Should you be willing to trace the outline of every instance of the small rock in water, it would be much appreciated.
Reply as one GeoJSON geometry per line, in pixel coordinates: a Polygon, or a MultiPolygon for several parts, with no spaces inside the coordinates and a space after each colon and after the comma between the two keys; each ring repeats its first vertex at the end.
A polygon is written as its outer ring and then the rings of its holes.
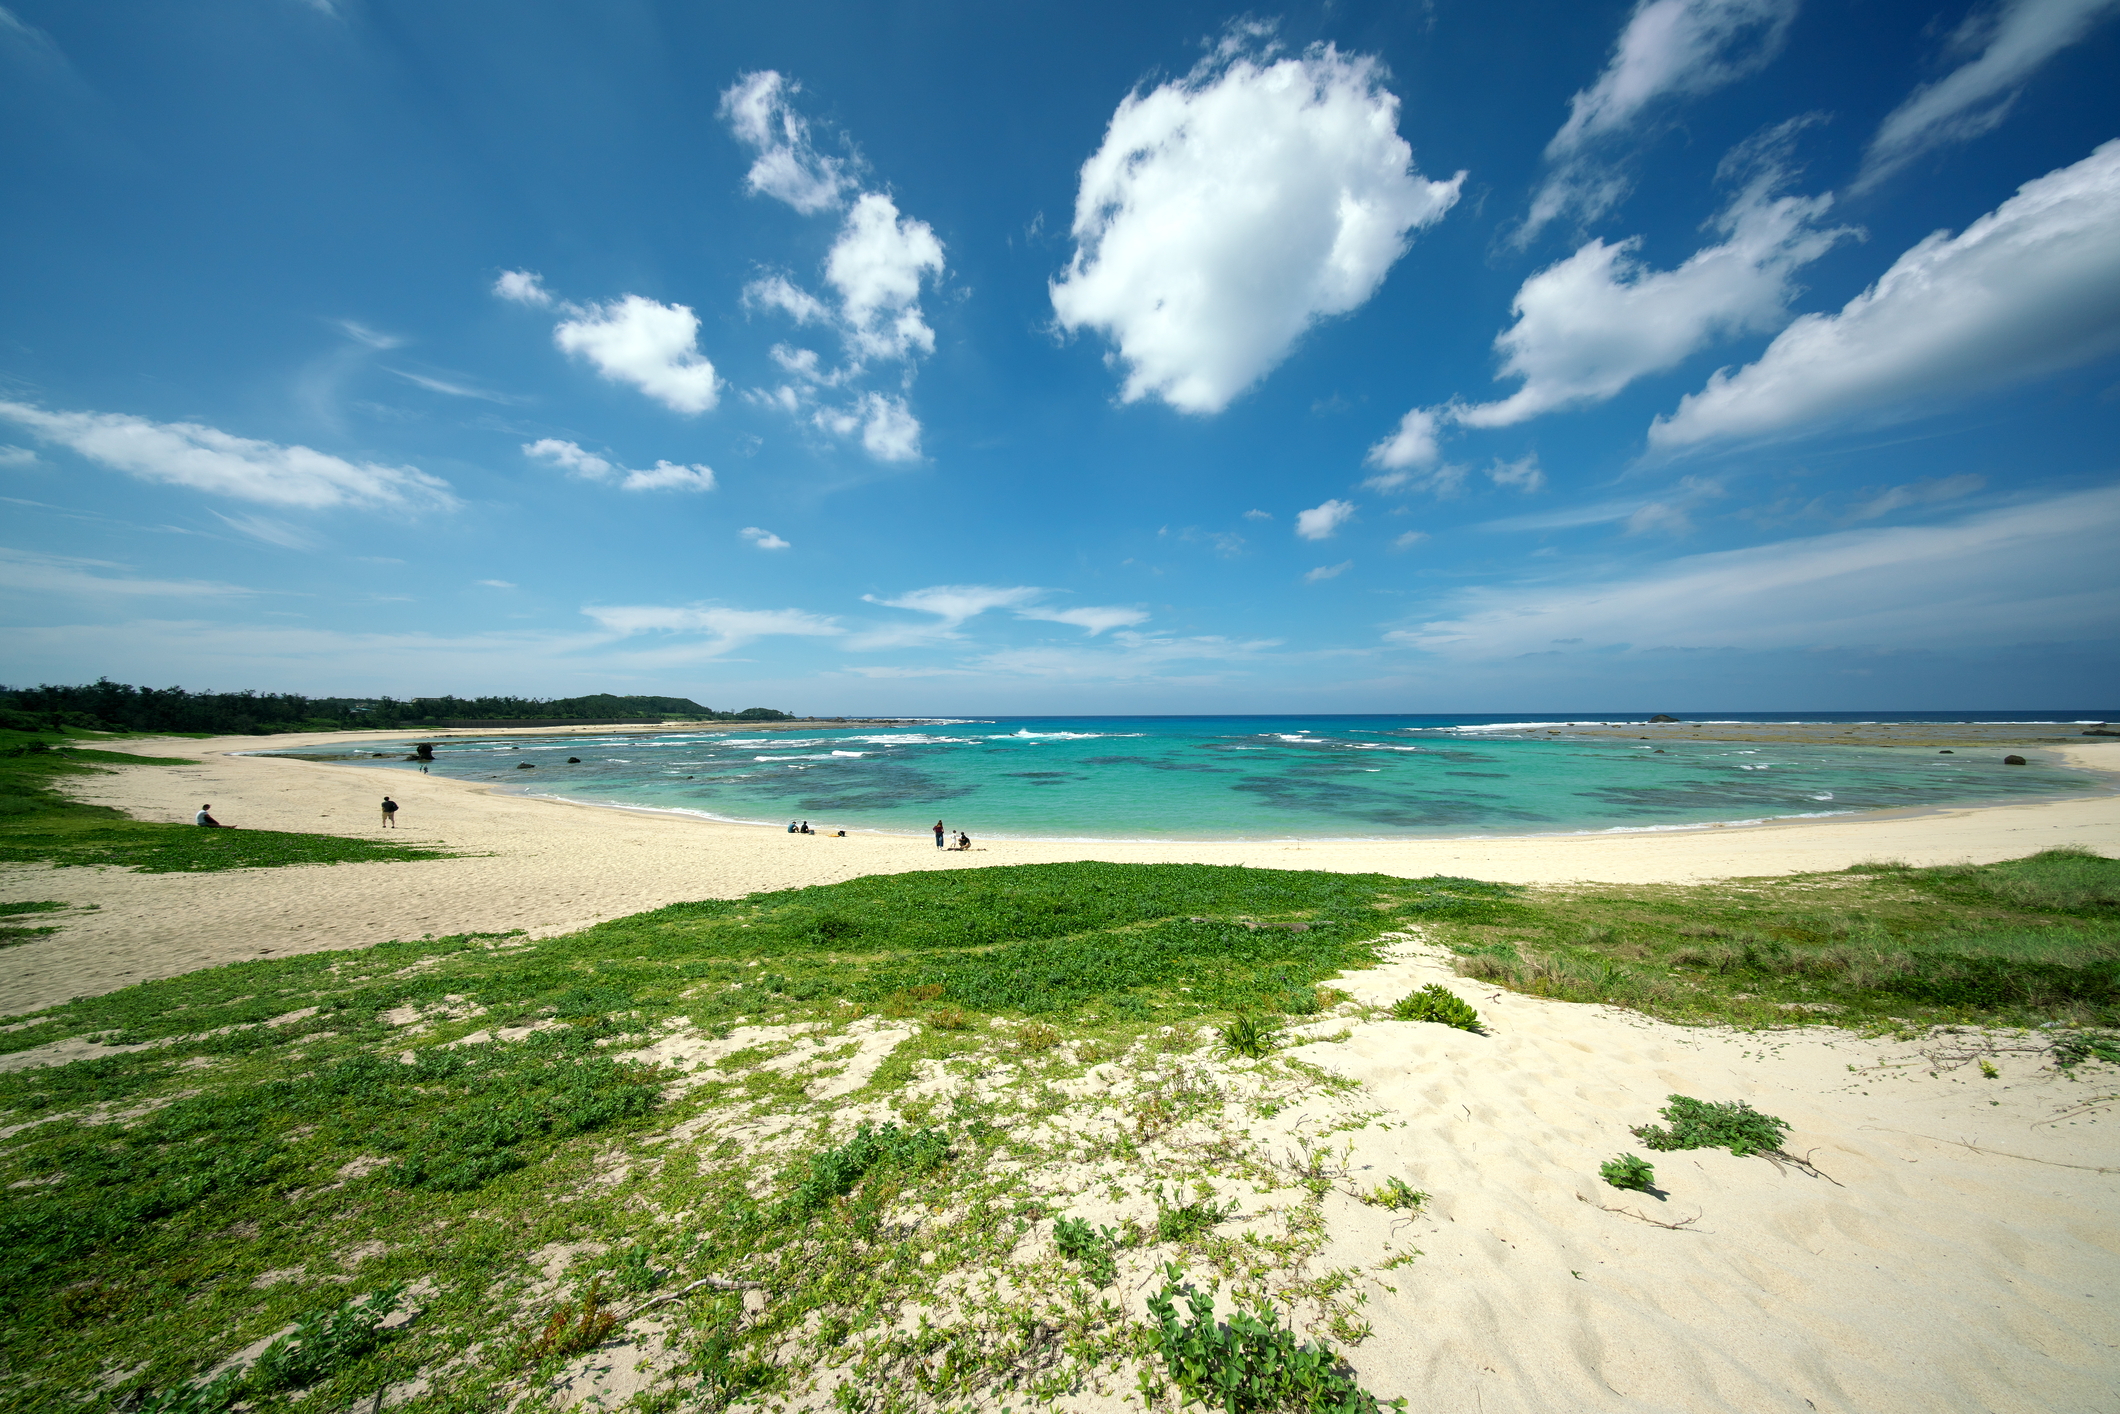
{"type": "Polygon", "coordinates": [[[566,759],[568,764],[579,764],[582,758],[574,757],[570,757],[566,759]]]}
{"type": "Polygon", "coordinates": [[[1674,723],[1679,720],[1672,716],[1665,714],[1655,714],[1647,720],[1653,723],[1674,723]]]}
{"type": "Polygon", "coordinates": [[[535,763],[518,763],[515,769],[536,769],[535,763]]]}
{"type": "Polygon", "coordinates": [[[1949,749],[1943,749],[1938,752],[1938,754],[1955,754],[1953,750],[1949,749]]]}
{"type": "Polygon", "coordinates": [[[2008,765],[2017,765],[2019,766],[2027,764],[2026,758],[2019,755],[2012,754],[2006,755],[2003,759],[2003,764],[2008,765]]]}

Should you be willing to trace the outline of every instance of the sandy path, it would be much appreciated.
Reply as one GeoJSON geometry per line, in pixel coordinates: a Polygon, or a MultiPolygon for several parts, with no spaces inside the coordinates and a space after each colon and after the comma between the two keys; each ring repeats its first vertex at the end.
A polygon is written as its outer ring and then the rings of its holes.
{"type": "MultiPolygon", "coordinates": [[[[2120,853],[2120,795],[1974,809],[1885,813],[1848,820],[1651,834],[1334,843],[986,843],[970,854],[937,852],[926,838],[858,834],[840,839],[494,794],[481,784],[227,752],[314,744],[353,745],[354,733],[322,736],[127,743],[133,752],[198,758],[200,766],[123,768],[72,786],[79,798],[152,820],[185,821],[201,802],[235,825],[442,844],[478,856],[431,862],[277,868],[196,875],[151,875],[111,869],[0,865],[0,897],[97,905],[95,912],[55,915],[61,932],[0,953],[0,1015],[22,1013],[158,977],[263,955],[363,946],[395,938],[517,929],[548,936],[676,901],[838,881],[871,873],[1086,859],[1128,862],[1195,862],[1425,875],[1438,872],[1520,883],[1682,881],[1835,869],[1863,859],[1892,857],[1920,864],[2007,858],[2066,843],[2120,853]],[[380,831],[377,803],[387,789],[403,806],[399,831],[380,831]]],[[[2120,741],[2050,747],[2101,776],[2120,768],[2120,741]]]]}

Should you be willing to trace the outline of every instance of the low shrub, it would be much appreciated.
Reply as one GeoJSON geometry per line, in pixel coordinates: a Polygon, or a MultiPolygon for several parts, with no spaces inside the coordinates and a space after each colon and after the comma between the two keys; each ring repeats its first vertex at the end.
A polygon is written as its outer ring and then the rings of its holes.
{"type": "Polygon", "coordinates": [[[1638,1155],[1624,1154],[1602,1164],[1599,1173],[1604,1182],[1617,1189],[1647,1192],[1652,1190],[1655,1179],[1653,1166],[1638,1155]]]}
{"type": "Polygon", "coordinates": [[[1633,1127],[1632,1132],[1651,1150],[1668,1151],[1721,1147],[1740,1157],[1780,1152],[1782,1141],[1791,1126],[1784,1120],[1755,1110],[1745,1101],[1708,1102],[1673,1094],[1660,1113],[1670,1124],[1633,1127]]]}
{"type": "MultiPolygon", "coordinates": [[[[1225,1322],[1215,1321],[1213,1292],[1180,1292],[1178,1267],[1171,1266],[1165,1287],[1148,1301],[1155,1343],[1182,1405],[1202,1405],[1232,1414],[1267,1414],[1282,1411],[1329,1411],[1333,1414],[1377,1414],[1382,1405],[1351,1378],[1333,1348],[1327,1344],[1303,1345],[1269,1306],[1242,1307],[1225,1322]],[[1189,1311],[1181,1319],[1175,1304],[1182,1293],[1189,1311]]],[[[1144,1374],[1144,1396],[1153,1399],[1152,1381],[1144,1374]]],[[[1388,1407],[1403,1408],[1403,1399],[1388,1407]]]]}
{"type": "Polygon", "coordinates": [[[604,1342],[620,1322],[620,1314],[602,1304],[602,1277],[597,1277],[578,1302],[562,1303],[551,1312],[544,1327],[538,1334],[524,1339],[516,1347],[516,1355],[525,1364],[536,1365],[553,1358],[567,1358],[593,1349],[604,1342]]]}
{"type": "Polygon", "coordinates": [[[1428,1193],[1414,1189],[1403,1180],[1394,1176],[1386,1179],[1361,1200],[1366,1204],[1396,1210],[1415,1211],[1431,1197],[1428,1193]]]}
{"type": "Polygon", "coordinates": [[[1431,983],[1396,1002],[1391,1006],[1391,1016],[1401,1020],[1438,1023],[1478,1034],[1484,1034],[1484,1028],[1476,1010],[1442,985],[1431,983]]]}
{"type": "Polygon", "coordinates": [[[875,1129],[863,1124],[847,1143],[810,1157],[806,1171],[787,1201],[786,1208],[795,1213],[811,1211],[851,1192],[872,1169],[886,1167],[913,1175],[939,1166],[951,1155],[946,1137],[930,1127],[905,1132],[892,1122],[875,1129]]]}

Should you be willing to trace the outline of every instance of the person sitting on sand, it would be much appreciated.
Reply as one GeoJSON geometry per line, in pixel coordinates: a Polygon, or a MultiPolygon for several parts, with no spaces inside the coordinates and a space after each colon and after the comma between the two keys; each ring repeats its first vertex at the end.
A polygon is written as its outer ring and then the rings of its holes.
{"type": "Polygon", "coordinates": [[[804,820],[801,825],[800,833],[806,835],[810,835],[815,833],[808,821],[804,820]]]}
{"type": "Polygon", "coordinates": [[[787,833],[794,834],[798,833],[798,823],[792,819],[787,827],[787,833]]]}
{"type": "Polygon", "coordinates": [[[972,847],[972,842],[970,837],[966,834],[960,831],[958,834],[958,841],[956,847],[959,851],[969,851],[972,847]]]}
{"type": "Polygon", "coordinates": [[[195,816],[195,826],[220,828],[221,824],[210,815],[211,805],[201,805],[195,816]]]}
{"type": "Polygon", "coordinates": [[[395,815],[399,807],[395,801],[386,795],[381,802],[382,825],[386,828],[395,828],[395,815]]]}

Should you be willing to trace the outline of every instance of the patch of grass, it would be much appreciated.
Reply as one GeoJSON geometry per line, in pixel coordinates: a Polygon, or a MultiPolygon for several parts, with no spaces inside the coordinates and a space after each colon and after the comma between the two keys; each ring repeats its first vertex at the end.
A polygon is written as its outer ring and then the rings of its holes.
{"type": "MultiPolygon", "coordinates": [[[[1165,1286],[1148,1302],[1156,1347],[1182,1407],[1196,1404],[1234,1414],[1276,1414],[1280,1411],[1342,1411],[1346,1414],[1376,1414],[1380,1407],[1403,1408],[1403,1399],[1384,1407],[1352,1379],[1329,1344],[1304,1345],[1269,1306],[1242,1306],[1225,1323],[1215,1320],[1213,1291],[1181,1290],[1179,1269],[1171,1266],[1165,1286]],[[1178,1315],[1177,1302],[1181,1295],[1187,1304],[1187,1316],[1178,1315]]],[[[1152,1400],[1158,1395],[1144,1375],[1144,1398],[1152,1400]]]]}
{"type": "Polygon", "coordinates": [[[1226,1025],[1217,1029],[1217,1054],[1255,1060],[1264,1058],[1274,1050],[1278,1042],[1278,1031],[1271,1022],[1246,1015],[1239,1015],[1226,1025]]]}
{"type": "MultiPolygon", "coordinates": [[[[1232,1098],[1196,1053],[1207,1023],[1276,1013],[1293,994],[1376,959],[1375,934],[1413,919],[1514,920],[1516,890],[1464,882],[1202,867],[1084,864],[957,871],[681,905],[555,939],[475,934],[233,964],[74,1001],[0,1037],[0,1053],[89,1038],[150,1048],[0,1075],[0,1126],[22,1125],[0,1149],[0,1369],[0,1414],[203,1399],[202,1375],[238,1349],[306,1317],[350,1247],[388,1246],[359,1265],[368,1282],[435,1281],[418,1322],[305,1391],[220,1390],[266,1414],[355,1407],[380,1385],[444,1369],[434,1408],[506,1408],[528,1388],[518,1345],[537,1338],[556,1297],[524,1305],[555,1249],[597,1244],[604,1291],[667,1291],[672,1350],[702,1394],[789,1391],[821,1369],[851,1369],[872,1389],[912,1388],[940,1407],[1019,1388],[1049,1400],[1142,1354],[1145,1326],[1090,1297],[1078,1257],[997,1315],[953,1302],[1010,1262],[1026,1222],[1025,1172],[1113,1159],[1186,1186],[1246,1179],[1286,1198],[1232,1239],[1210,1190],[1155,1199],[1125,1230],[1182,1249],[1222,1280],[1304,1306],[1343,1341],[1357,1340],[1352,1279],[1327,1267],[1320,1201],[1224,1124],[1232,1098]],[[858,1095],[898,1114],[850,1134],[846,1098],[812,1099],[805,1088],[856,1039],[858,1018],[896,1009],[917,1023],[948,1006],[976,1022],[957,1032],[914,1024],[858,1095]],[[682,1074],[616,1059],[676,1030],[725,1038],[739,1025],[759,1031],[743,1050],[682,1074]],[[1091,1058],[1114,1057],[1115,1103],[1069,1090],[1091,1058]],[[1034,1025],[1060,1037],[1044,1051],[1015,1044],[1034,1025]],[[525,1039],[458,1043],[537,1025],[525,1039]]],[[[1245,1081],[1261,1102],[1337,1113],[1346,1097],[1308,1075],[1264,1065],[1245,1081]]],[[[558,1341],[582,1329],[587,1258],[558,1341]]]]}
{"type": "Polygon", "coordinates": [[[1865,1029],[1907,1029],[1936,1024],[2040,1025],[2050,1022],[2109,1030],[2120,1025],[2120,860],[2080,850],[2053,850],[2001,864],[1928,868],[1868,863],[1843,872],[1690,886],[1572,886],[1535,891],[1512,903],[1513,916],[1497,923],[1443,919],[1432,930],[1459,955],[1459,972],[1534,995],[1634,1007],[1667,1020],[1754,1026],[1825,1022],[1865,1029]]]}
{"type": "Polygon", "coordinates": [[[1428,1193],[1414,1189],[1402,1179],[1392,1176],[1361,1199],[1367,1205],[1402,1211],[1416,1211],[1431,1197],[1428,1193]]]}
{"type": "Polygon", "coordinates": [[[2054,1039],[2053,1050],[2057,1065],[2065,1071],[2089,1060],[2095,1060],[2120,1065],[2120,1035],[2090,1031],[2063,1032],[2054,1039]]]}
{"type": "Polygon", "coordinates": [[[1668,1105],[1659,1112],[1669,1125],[1642,1125],[1631,1130],[1651,1150],[1672,1151],[1706,1148],[1725,1148],[1738,1157],[1780,1152],[1783,1138],[1791,1127],[1785,1120],[1757,1111],[1744,1101],[1707,1102],[1675,1094],[1668,1097],[1668,1105]]]}
{"type": "Polygon", "coordinates": [[[1624,1154],[1600,1165],[1599,1173],[1604,1182],[1617,1189],[1646,1192],[1653,1190],[1655,1179],[1654,1167],[1638,1155],[1624,1154]]]}
{"type": "Polygon", "coordinates": [[[66,903],[61,901],[24,901],[0,903],[0,917],[8,917],[28,914],[61,911],[70,906],[66,903]]]}
{"type": "Polygon", "coordinates": [[[1484,1028],[1475,1009],[1440,984],[1429,984],[1394,1003],[1390,1010],[1393,1017],[1400,1020],[1438,1023],[1477,1034],[1484,1034],[1484,1028]]]}
{"type": "Polygon", "coordinates": [[[210,829],[133,820],[114,809],[75,802],[56,789],[58,781],[97,773],[106,766],[194,766],[201,763],[187,758],[151,757],[79,747],[6,733],[15,740],[0,743],[0,862],[42,862],[61,866],[117,866],[144,872],[195,872],[319,863],[405,861],[451,857],[447,852],[317,834],[241,829],[210,829]]]}

